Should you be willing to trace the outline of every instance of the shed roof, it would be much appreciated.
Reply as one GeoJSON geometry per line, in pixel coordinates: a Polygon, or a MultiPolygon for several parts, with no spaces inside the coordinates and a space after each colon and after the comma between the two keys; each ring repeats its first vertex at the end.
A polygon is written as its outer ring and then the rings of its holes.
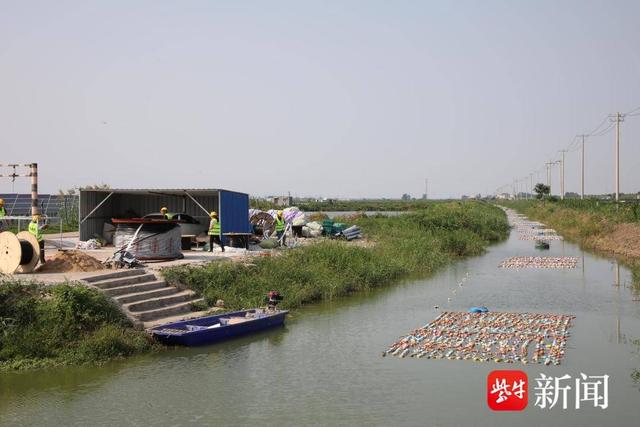
{"type": "Polygon", "coordinates": [[[248,194],[231,190],[219,189],[177,189],[137,189],[133,188],[131,189],[80,189],[84,192],[100,192],[105,193],[126,194],[158,195],[165,195],[180,196],[185,194],[183,193],[188,193],[192,195],[208,195],[222,191],[225,191],[243,194],[248,194]]]}

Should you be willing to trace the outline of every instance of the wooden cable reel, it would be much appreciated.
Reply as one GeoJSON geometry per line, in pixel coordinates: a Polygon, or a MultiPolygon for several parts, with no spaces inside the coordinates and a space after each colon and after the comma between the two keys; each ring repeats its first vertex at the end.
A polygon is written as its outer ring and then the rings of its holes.
{"type": "Polygon", "coordinates": [[[5,231],[0,234],[0,272],[5,274],[22,273],[29,273],[34,270],[39,260],[40,254],[39,244],[35,236],[27,231],[19,232],[17,235],[11,232],[5,231]]]}
{"type": "Polygon", "coordinates": [[[272,234],[275,229],[275,219],[271,215],[266,212],[259,212],[251,216],[250,221],[251,225],[257,228],[262,231],[263,235],[268,236],[272,234]]]}

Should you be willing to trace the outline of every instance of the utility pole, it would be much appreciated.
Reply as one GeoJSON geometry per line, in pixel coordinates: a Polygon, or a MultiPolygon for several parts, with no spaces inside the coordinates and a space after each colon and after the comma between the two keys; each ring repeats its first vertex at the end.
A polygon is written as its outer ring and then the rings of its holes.
{"type": "Polygon", "coordinates": [[[549,195],[550,193],[551,195],[551,165],[554,163],[550,161],[551,162],[544,163],[546,164],[547,172],[547,186],[549,187],[550,191],[549,195]]]}
{"type": "Polygon", "coordinates": [[[428,198],[428,178],[425,178],[425,200],[429,199],[428,198]]]}
{"type": "Polygon", "coordinates": [[[585,163],[585,134],[581,134],[583,135],[578,135],[580,136],[582,140],[581,153],[581,200],[585,199],[584,198],[584,191],[585,163]]]}
{"type": "Polygon", "coordinates": [[[619,192],[620,188],[619,186],[620,182],[619,177],[619,170],[620,156],[619,158],[620,150],[620,124],[624,119],[625,115],[617,112],[615,116],[611,115],[610,118],[616,122],[616,136],[615,159],[615,175],[614,179],[615,185],[615,201],[618,202],[619,200],[619,192]]]}
{"type": "Polygon", "coordinates": [[[560,173],[561,179],[561,186],[560,184],[561,190],[561,200],[564,200],[565,192],[564,174],[565,154],[568,150],[560,150],[562,154],[561,163],[561,169],[560,173]]]}
{"type": "Polygon", "coordinates": [[[533,173],[530,173],[530,190],[531,198],[533,198],[533,173]]]}

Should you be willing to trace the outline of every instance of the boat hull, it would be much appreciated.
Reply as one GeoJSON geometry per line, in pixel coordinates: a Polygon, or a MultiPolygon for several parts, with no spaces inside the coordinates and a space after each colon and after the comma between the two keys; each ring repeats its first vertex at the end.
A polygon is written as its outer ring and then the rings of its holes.
{"type": "Polygon", "coordinates": [[[167,345],[196,346],[205,345],[226,340],[271,328],[282,326],[288,311],[282,310],[253,319],[248,320],[235,324],[230,324],[212,328],[206,328],[229,318],[241,318],[253,310],[242,311],[227,313],[219,315],[205,317],[162,325],[151,329],[150,332],[157,340],[167,345]],[[177,331],[187,327],[201,327],[204,329],[185,331],[181,333],[177,331]]]}

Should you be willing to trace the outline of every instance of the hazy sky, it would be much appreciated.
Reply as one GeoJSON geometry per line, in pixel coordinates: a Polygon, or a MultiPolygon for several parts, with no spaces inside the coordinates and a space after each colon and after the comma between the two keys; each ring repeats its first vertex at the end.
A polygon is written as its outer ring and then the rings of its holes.
{"type": "MultiPolygon", "coordinates": [[[[404,191],[419,197],[428,176],[431,197],[494,192],[498,187],[539,169],[576,135],[594,129],[608,113],[640,108],[640,2],[636,1],[189,1],[0,1],[0,163],[39,162],[41,192],[97,183],[126,188],[159,187],[228,188],[260,195],[287,193],[333,197],[399,197],[404,191]]],[[[590,140],[587,147],[587,192],[613,191],[614,132],[590,140]]],[[[640,191],[640,116],[628,117],[622,126],[622,191],[640,191]]],[[[567,191],[579,191],[579,152],[567,154],[567,191]]],[[[0,191],[29,192],[29,182],[1,180],[0,191]]]]}

